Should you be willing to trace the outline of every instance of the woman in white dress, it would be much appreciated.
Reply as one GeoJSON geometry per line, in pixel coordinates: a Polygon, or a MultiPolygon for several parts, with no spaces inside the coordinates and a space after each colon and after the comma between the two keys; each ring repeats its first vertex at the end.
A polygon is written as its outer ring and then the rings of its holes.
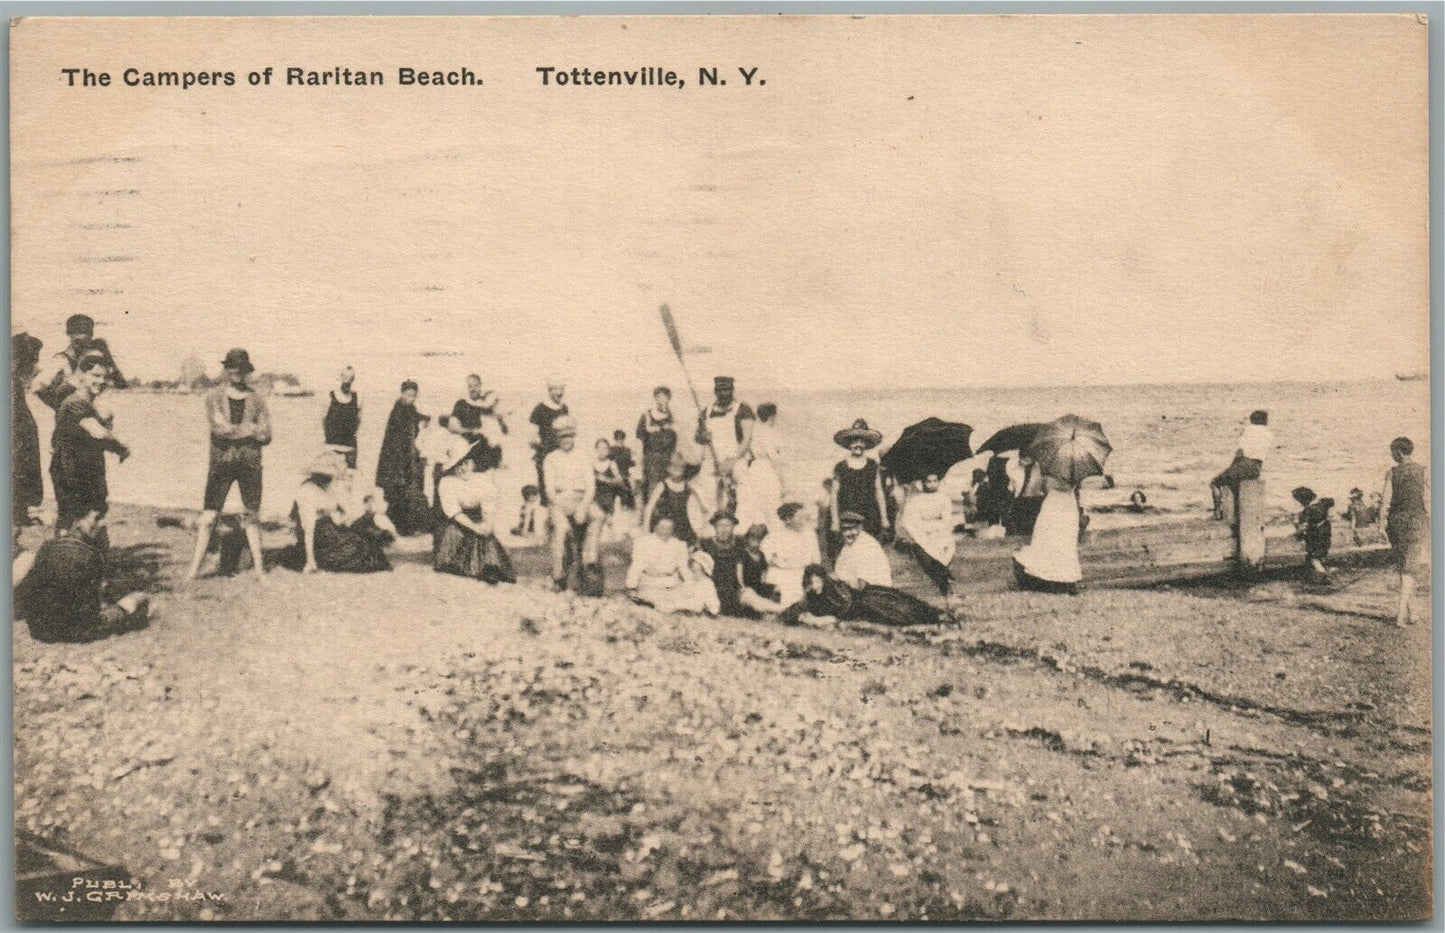
{"type": "Polygon", "coordinates": [[[946,494],[940,491],[940,477],[930,474],[921,481],[921,490],[912,493],[906,501],[899,522],[899,528],[910,545],[912,555],[943,596],[949,596],[951,589],[951,579],[949,568],[956,550],[952,502],[946,494]]]}
{"type": "Polygon", "coordinates": [[[1045,477],[1046,493],[1035,522],[1029,545],[1014,554],[1013,565],[1016,580],[1021,588],[1045,592],[1076,594],[1082,577],[1078,548],[1080,522],[1078,502],[1073,485],[1053,477],[1045,477]]]}
{"type": "Polygon", "coordinates": [[[802,600],[804,595],[803,574],[808,566],[822,563],[816,531],[811,527],[802,505],[794,501],[782,505],[775,514],[783,525],[775,532],[769,533],[763,542],[763,552],[767,560],[766,582],[778,589],[780,605],[787,607],[802,600]]]}
{"type": "Polygon", "coordinates": [[[636,539],[626,579],[626,590],[633,601],[667,612],[704,612],[715,616],[719,611],[719,601],[711,580],[694,572],[690,565],[690,554],[687,544],[673,535],[673,524],[671,518],[663,517],[657,520],[651,533],[641,535],[636,539]]]}
{"type": "Polygon", "coordinates": [[[446,460],[445,472],[436,487],[442,523],[435,544],[433,563],[436,572],[472,578],[491,584],[515,582],[516,576],[508,554],[496,537],[496,527],[500,513],[497,503],[498,497],[491,471],[477,472],[474,452],[479,443],[457,436],[446,460]]]}
{"type": "Polygon", "coordinates": [[[748,528],[755,524],[764,524],[773,532],[780,528],[777,510],[782,502],[781,463],[781,442],[777,427],[777,406],[771,402],[758,406],[749,462],[740,460],[734,470],[737,493],[737,515],[739,527],[748,528]]]}

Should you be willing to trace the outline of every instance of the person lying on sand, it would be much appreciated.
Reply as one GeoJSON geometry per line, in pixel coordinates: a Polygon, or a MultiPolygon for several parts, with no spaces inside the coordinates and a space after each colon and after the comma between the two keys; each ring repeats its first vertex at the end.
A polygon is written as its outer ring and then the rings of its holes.
{"type": "Polygon", "coordinates": [[[804,575],[804,599],[780,613],[779,619],[786,624],[815,624],[819,620],[831,617],[841,622],[859,621],[888,626],[938,625],[950,624],[955,621],[950,612],[934,607],[910,595],[891,587],[868,584],[855,587],[829,574],[820,564],[808,567],[804,575]]]}
{"type": "Polygon", "coordinates": [[[17,617],[25,619],[33,639],[48,642],[86,642],[145,627],[148,623],[149,596],[140,592],[130,593],[109,606],[102,602],[107,550],[103,543],[104,519],[93,510],[55,538],[46,540],[35,554],[21,551],[13,560],[13,582],[17,617]]]}

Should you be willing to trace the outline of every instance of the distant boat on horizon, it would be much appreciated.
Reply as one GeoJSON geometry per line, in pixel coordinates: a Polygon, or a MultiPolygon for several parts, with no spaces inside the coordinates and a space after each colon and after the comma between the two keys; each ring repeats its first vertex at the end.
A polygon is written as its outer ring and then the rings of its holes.
{"type": "Polygon", "coordinates": [[[1429,379],[1429,373],[1415,373],[1413,374],[1396,374],[1395,378],[1399,381],[1406,382],[1421,381],[1425,381],[1429,379]]]}

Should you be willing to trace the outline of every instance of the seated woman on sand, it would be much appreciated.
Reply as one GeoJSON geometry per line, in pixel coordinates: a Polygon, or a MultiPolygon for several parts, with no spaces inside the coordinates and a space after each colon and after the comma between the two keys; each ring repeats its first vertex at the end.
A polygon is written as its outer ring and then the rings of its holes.
{"type": "Polygon", "coordinates": [[[391,570],[383,548],[393,537],[377,525],[373,516],[364,514],[352,521],[344,504],[348,492],[341,480],[349,472],[342,454],[329,450],[317,457],[307,469],[307,479],[302,482],[296,493],[291,514],[296,529],[297,543],[282,560],[282,565],[308,573],[319,571],[350,573],[367,573],[391,570]]]}
{"type": "Polygon", "coordinates": [[[443,463],[443,474],[437,485],[439,511],[444,522],[438,537],[434,554],[434,569],[438,572],[473,578],[492,584],[515,582],[516,578],[509,556],[496,537],[496,521],[500,514],[494,482],[490,471],[477,472],[474,450],[481,442],[460,439],[449,451],[443,463]]]}
{"type": "Polygon", "coordinates": [[[672,520],[664,515],[656,520],[652,532],[638,537],[635,542],[631,561],[626,578],[626,587],[629,597],[634,601],[667,612],[704,612],[715,616],[720,610],[718,597],[711,580],[694,573],[687,544],[674,536],[672,520]]]}
{"type": "Polygon", "coordinates": [[[778,592],[778,599],[785,608],[803,598],[803,573],[807,566],[822,563],[818,538],[810,524],[803,506],[796,502],[786,502],[776,511],[782,526],[767,535],[761,543],[767,562],[765,581],[778,592]]]}
{"type": "Polygon", "coordinates": [[[1021,588],[1043,592],[1077,594],[1082,575],[1078,549],[1080,525],[1080,510],[1074,486],[1051,476],[1045,476],[1046,492],[1035,523],[1029,544],[1014,554],[1013,565],[1016,581],[1021,588]]]}
{"type": "Polygon", "coordinates": [[[839,621],[862,621],[880,625],[897,626],[948,624],[954,620],[951,614],[892,587],[868,584],[858,588],[832,576],[819,564],[808,566],[803,577],[804,599],[783,612],[778,618],[786,624],[802,624],[805,616],[835,618],[839,621]]]}

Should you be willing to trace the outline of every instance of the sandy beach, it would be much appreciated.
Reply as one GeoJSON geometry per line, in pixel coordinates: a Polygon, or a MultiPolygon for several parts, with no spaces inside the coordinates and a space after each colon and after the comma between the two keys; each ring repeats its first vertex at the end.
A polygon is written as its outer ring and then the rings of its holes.
{"type": "Polygon", "coordinates": [[[117,577],[157,594],[150,628],[88,645],[41,645],[17,622],[15,633],[16,827],[124,869],[140,887],[117,906],[116,919],[611,919],[1417,919],[1430,916],[1430,629],[1389,627],[1394,582],[1388,569],[1360,569],[1333,595],[1310,595],[1289,579],[1231,588],[1087,592],[1075,599],[1010,592],[969,598],[959,627],[894,633],[663,615],[622,602],[549,594],[530,581],[497,588],[432,573],[421,553],[399,555],[393,573],[366,577],[271,575],[177,582],[192,539],[183,530],[157,527],[155,510],[118,506],[110,522],[117,577]]]}

